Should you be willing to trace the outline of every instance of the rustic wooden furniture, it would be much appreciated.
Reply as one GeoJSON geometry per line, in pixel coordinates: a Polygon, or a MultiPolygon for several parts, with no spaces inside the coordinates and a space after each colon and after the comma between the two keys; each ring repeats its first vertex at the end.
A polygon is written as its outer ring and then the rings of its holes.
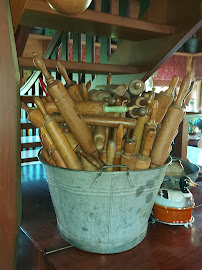
{"type": "MultiPolygon", "coordinates": [[[[163,63],[193,34],[200,28],[202,22],[200,17],[199,0],[194,1],[194,5],[188,0],[178,0],[176,5],[176,0],[151,1],[151,6],[139,20],[138,17],[138,0],[120,1],[120,8],[116,0],[106,1],[111,4],[103,12],[100,0],[93,1],[93,9],[86,10],[83,14],[73,17],[67,17],[52,10],[44,0],[5,0],[0,2],[0,34],[2,38],[0,43],[1,55],[0,69],[1,89],[1,113],[0,120],[1,130],[0,134],[1,142],[1,159],[0,219],[0,233],[1,237],[0,252],[1,256],[0,269],[13,269],[15,262],[15,255],[18,225],[21,213],[20,165],[20,126],[19,113],[20,109],[19,100],[19,68],[17,64],[17,54],[20,69],[26,68],[35,69],[31,59],[22,57],[25,44],[31,27],[35,26],[46,27],[66,31],[111,37],[123,40],[112,57],[104,64],[84,63],[80,62],[62,63],[70,70],[76,72],[84,72],[96,74],[102,74],[110,73],[115,74],[125,74],[126,82],[137,77],[145,81],[163,63]],[[16,42],[17,52],[15,51],[14,34],[16,42]],[[128,10],[128,18],[126,10],[128,10]]],[[[55,60],[46,60],[47,68],[56,68],[55,60]]],[[[120,75],[115,78],[114,83],[122,82],[124,78],[120,75]]],[[[96,84],[103,77],[99,75],[96,79],[96,84]]],[[[101,49],[107,51],[107,45],[101,49]]],[[[39,231],[42,227],[37,224],[39,231]]],[[[82,60],[78,55],[77,60],[82,60]]]]}

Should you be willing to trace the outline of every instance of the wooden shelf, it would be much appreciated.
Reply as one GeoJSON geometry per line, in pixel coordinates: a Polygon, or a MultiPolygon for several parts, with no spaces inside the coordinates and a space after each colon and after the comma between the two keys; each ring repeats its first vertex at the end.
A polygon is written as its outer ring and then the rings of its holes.
{"type": "MultiPolygon", "coordinates": [[[[110,74],[108,73],[115,74],[137,74],[143,72],[147,72],[149,68],[150,67],[140,66],[140,67],[124,65],[99,64],[91,63],[76,62],[66,61],[61,61],[61,62],[68,71],[68,72],[77,73],[98,74],[110,74]]],[[[33,63],[33,59],[31,58],[26,58],[20,57],[18,58],[20,69],[34,70],[38,70],[37,69],[33,63]]],[[[44,59],[45,64],[47,68],[51,71],[55,71],[56,69],[56,60],[46,59],[44,59]]]]}
{"type": "Polygon", "coordinates": [[[36,26],[46,28],[50,28],[77,33],[85,33],[103,36],[111,36],[112,38],[116,38],[128,40],[142,40],[154,38],[174,34],[176,29],[174,26],[152,23],[140,20],[133,19],[109,14],[90,10],[86,10],[85,12],[78,16],[70,17],[60,14],[50,8],[47,2],[42,0],[28,0],[20,22],[21,25],[30,26],[36,26]]]}
{"type": "Polygon", "coordinates": [[[29,35],[29,39],[40,40],[51,40],[52,38],[52,36],[41,35],[39,34],[30,33],[29,35]]]}

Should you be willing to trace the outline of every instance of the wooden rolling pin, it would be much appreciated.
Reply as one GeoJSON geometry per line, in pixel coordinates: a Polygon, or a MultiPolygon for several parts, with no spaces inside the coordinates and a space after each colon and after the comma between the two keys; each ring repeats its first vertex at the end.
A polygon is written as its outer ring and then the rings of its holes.
{"type": "MultiPolygon", "coordinates": [[[[128,138],[125,140],[124,151],[121,157],[121,165],[125,165],[129,167],[130,170],[134,170],[135,168],[135,160],[136,162],[135,153],[136,141],[130,138],[128,138]]],[[[128,169],[124,168],[121,168],[121,171],[125,171],[128,169]]]]}
{"type": "Polygon", "coordinates": [[[156,130],[157,126],[157,124],[155,120],[156,119],[156,115],[158,110],[158,105],[159,105],[157,100],[154,100],[151,106],[152,106],[151,110],[150,119],[146,122],[144,127],[142,139],[140,148],[140,152],[141,152],[145,144],[145,140],[147,135],[147,133],[149,129],[153,129],[156,130]]]}
{"type": "Polygon", "coordinates": [[[94,101],[102,101],[106,103],[106,104],[110,104],[111,105],[115,104],[115,98],[111,96],[108,92],[101,90],[96,90],[92,89],[94,90],[89,91],[89,95],[91,100],[94,101]]]}
{"type": "Polygon", "coordinates": [[[32,109],[29,108],[26,104],[22,102],[22,108],[28,113],[28,117],[29,121],[33,123],[36,127],[38,127],[43,135],[49,146],[51,150],[51,152],[50,153],[56,165],[60,167],[67,168],[67,167],[64,161],[57,150],[50,137],[46,130],[43,126],[45,121],[44,120],[43,116],[38,108],[32,109]]]}
{"type": "MultiPolygon", "coordinates": [[[[87,155],[82,149],[78,143],[78,142],[74,136],[70,131],[68,127],[64,127],[63,130],[66,137],[74,151],[81,156],[82,156],[89,162],[87,163],[85,163],[85,165],[89,163],[96,168],[100,168],[101,166],[99,162],[94,158],[90,155],[87,155]]],[[[104,165],[105,164],[101,165],[104,166],[104,165]]]]}
{"type": "Polygon", "coordinates": [[[119,96],[124,96],[128,88],[126,84],[121,84],[123,85],[97,85],[95,88],[99,90],[103,90],[108,92],[109,93],[113,95],[115,94],[119,96]]]}
{"type": "Polygon", "coordinates": [[[39,68],[44,75],[46,79],[47,85],[47,90],[55,104],[58,110],[63,117],[68,126],[75,137],[86,154],[93,155],[98,157],[98,153],[94,143],[92,135],[87,125],[83,119],[70,96],[63,85],[60,81],[56,80],[51,76],[47,70],[45,65],[41,57],[37,56],[37,54],[33,54],[34,61],[35,65],[39,68]]]}
{"type": "MultiPolygon", "coordinates": [[[[105,107],[104,102],[95,101],[91,101],[89,102],[75,102],[76,107],[81,114],[84,115],[104,115],[107,113],[112,112],[116,112],[121,113],[126,112],[130,109],[124,106],[106,106],[105,107]]],[[[49,114],[51,114],[59,111],[55,104],[52,102],[48,102],[44,103],[46,109],[49,114]]]]}
{"type": "Polygon", "coordinates": [[[151,158],[149,157],[152,146],[155,138],[156,132],[154,129],[149,129],[146,136],[145,141],[143,148],[141,152],[141,154],[137,154],[135,157],[135,170],[142,170],[149,169],[151,162],[151,158]]]}
{"type": "Polygon", "coordinates": [[[170,106],[166,114],[162,123],[162,126],[154,143],[154,145],[151,154],[151,159],[152,163],[158,166],[162,166],[165,162],[169,154],[169,149],[172,141],[173,141],[175,133],[178,128],[179,125],[182,120],[184,115],[184,111],[182,107],[182,103],[187,91],[189,88],[191,82],[191,78],[190,75],[186,75],[181,84],[179,93],[177,99],[174,103],[174,104],[170,106]]]}
{"type": "Polygon", "coordinates": [[[105,127],[105,138],[103,150],[102,148],[99,152],[99,156],[102,161],[106,164],[107,162],[107,148],[109,136],[109,127],[105,127]]]}
{"type": "Polygon", "coordinates": [[[58,167],[67,168],[67,166],[65,162],[56,148],[54,144],[46,130],[43,128],[41,128],[42,133],[41,138],[42,143],[48,150],[49,148],[49,153],[52,158],[54,162],[58,167]]]}
{"type": "MultiPolygon", "coordinates": [[[[118,129],[117,127],[116,140],[116,152],[114,160],[114,165],[121,165],[121,161],[122,149],[122,143],[124,134],[124,130],[123,125],[119,124],[118,129]]],[[[115,167],[114,170],[117,171],[120,169],[117,167],[115,167]]]]}
{"type": "Polygon", "coordinates": [[[171,81],[169,87],[165,92],[161,91],[156,98],[156,99],[159,103],[159,106],[156,117],[156,121],[159,125],[160,124],[168,109],[172,102],[174,97],[172,93],[172,92],[176,86],[178,82],[179,78],[178,76],[174,76],[171,81]]]}
{"type": "Polygon", "coordinates": [[[83,82],[80,86],[81,91],[83,98],[84,101],[89,101],[90,99],[88,89],[84,83],[83,82]]]}
{"type": "Polygon", "coordinates": [[[90,163],[82,156],[81,157],[81,162],[85,171],[97,171],[98,169],[90,163]]]}
{"type": "Polygon", "coordinates": [[[65,68],[62,64],[61,62],[57,61],[57,69],[59,73],[63,76],[66,82],[65,88],[69,91],[68,92],[74,101],[82,101],[84,100],[81,94],[80,88],[79,87],[76,82],[72,82],[69,78],[65,68]]]}
{"type": "Polygon", "coordinates": [[[68,168],[77,170],[81,170],[84,168],[83,167],[77,156],[68,141],[62,130],[59,125],[47,112],[43,104],[43,103],[39,97],[35,97],[34,99],[35,103],[41,112],[43,116],[45,121],[44,126],[51,138],[56,147],[66,164],[68,168]]]}
{"type": "MultiPolygon", "coordinates": [[[[106,165],[114,165],[114,161],[116,152],[116,143],[113,141],[109,141],[107,149],[107,160],[106,165]]],[[[106,172],[112,172],[113,170],[113,168],[106,168],[106,172]]]]}
{"type": "Polygon", "coordinates": [[[44,148],[43,147],[41,151],[42,155],[42,156],[47,163],[51,165],[56,166],[55,162],[54,161],[50,155],[49,155],[48,151],[44,148]]]}
{"type": "Polygon", "coordinates": [[[105,127],[100,126],[96,126],[94,129],[94,141],[97,149],[100,150],[104,147],[105,137],[105,127]]]}
{"type": "MultiPolygon", "coordinates": [[[[132,137],[135,141],[136,139],[136,144],[135,153],[138,154],[140,150],[141,143],[144,129],[144,127],[146,123],[149,119],[150,118],[149,113],[147,116],[147,114],[143,116],[141,116],[138,118],[136,128],[134,130],[132,137]]],[[[154,95],[151,95],[149,99],[152,103],[154,96],[154,95]]],[[[150,104],[148,104],[147,108],[150,107],[150,104]]]]}
{"type": "Polygon", "coordinates": [[[129,85],[129,89],[128,89],[130,93],[131,94],[137,96],[138,96],[142,93],[143,93],[145,86],[144,82],[140,80],[136,79],[134,80],[132,80],[129,85]]]}

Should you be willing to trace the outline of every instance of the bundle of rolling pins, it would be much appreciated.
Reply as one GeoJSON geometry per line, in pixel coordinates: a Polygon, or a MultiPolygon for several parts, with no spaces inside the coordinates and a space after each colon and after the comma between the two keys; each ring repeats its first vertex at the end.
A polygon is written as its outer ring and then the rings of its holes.
{"type": "Polygon", "coordinates": [[[125,84],[119,85],[112,84],[112,77],[109,73],[106,84],[97,86],[96,89],[90,89],[91,82],[79,85],[75,82],[70,80],[66,71],[61,62],[57,61],[57,69],[67,82],[64,86],[61,81],[54,79],[48,71],[42,58],[33,52],[33,61],[37,68],[39,68],[45,77],[47,85],[46,90],[48,94],[46,97],[35,97],[34,101],[37,107],[30,108],[22,102],[22,107],[28,114],[28,118],[35,126],[39,128],[42,145],[41,153],[45,162],[55,166],[77,170],[96,171],[106,165],[116,165],[117,167],[107,167],[106,171],[110,172],[116,170],[142,170],[163,165],[166,161],[171,151],[171,145],[177,133],[178,127],[184,116],[184,109],[183,102],[190,85],[190,76],[187,75],[182,81],[177,98],[174,100],[173,92],[178,82],[178,76],[173,77],[168,88],[165,92],[160,92],[155,98],[155,91],[145,92],[144,82],[138,80],[134,80],[128,85],[125,84]],[[120,167],[118,165],[125,165],[126,166],[120,167]]]}

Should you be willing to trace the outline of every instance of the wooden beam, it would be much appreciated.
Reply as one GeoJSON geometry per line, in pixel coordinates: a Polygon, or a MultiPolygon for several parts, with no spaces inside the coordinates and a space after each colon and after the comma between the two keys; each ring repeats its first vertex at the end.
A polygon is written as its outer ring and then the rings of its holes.
{"type": "MultiPolygon", "coordinates": [[[[149,69],[146,67],[139,66],[141,67],[122,65],[101,64],[92,63],[74,62],[65,61],[61,61],[61,62],[68,71],[68,72],[77,73],[99,74],[107,74],[111,73],[112,74],[134,74],[144,72],[149,69]]],[[[20,69],[37,70],[37,69],[33,63],[33,59],[31,58],[26,58],[20,57],[18,58],[20,69]]],[[[46,59],[44,59],[47,68],[51,71],[55,71],[56,69],[56,60],[46,59]]]]}
{"type": "Polygon", "coordinates": [[[13,25],[14,32],[16,32],[17,29],[23,13],[24,11],[27,0],[12,0],[10,1],[11,13],[12,17],[13,25]]]}
{"type": "Polygon", "coordinates": [[[17,246],[17,235],[19,230],[20,216],[20,206],[21,202],[20,191],[20,129],[19,125],[20,121],[19,93],[20,83],[20,77],[18,69],[17,58],[15,47],[13,28],[9,5],[9,0],[0,1],[0,34],[1,38],[0,47],[1,54],[0,69],[0,80],[1,84],[0,91],[0,150],[0,159],[1,163],[0,170],[0,245],[0,269],[12,270],[15,269],[15,250],[17,246]]]}
{"type": "Polygon", "coordinates": [[[31,28],[32,27],[26,26],[19,26],[17,29],[15,36],[15,40],[17,53],[18,56],[22,56],[28,39],[31,28]]]}
{"type": "Polygon", "coordinates": [[[153,38],[161,36],[173,34],[175,31],[175,27],[167,25],[155,24],[139,20],[117,16],[110,14],[95,11],[87,9],[85,12],[78,16],[70,17],[60,14],[50,8],[46,1],[38,0],[28,0],[21,22],[22,25],[36,26],[45,27],[78,33],[86,33],[95,35],[106,36],[110,36],[114,38],[137,40],[141,40],[153,38]]]}
{"type": "Polygon", "coordinates": [[[141,0],[129,0],[129,17],[131,18],[138,19],[139,15],[140,1],[141,0]]]}
{"type": "Polygon", "coordinates": [[[175,34],[167,39],[167,46],[164,46],[163,50],[158,53],[158,58],[157,56],[154,62],[153,61],[153,66],[149,72],[143,77],[143,81],[146,81],[156,70],[176,52],[188,39],[189,38],[202,26],[202,19],[199,20],[194,22],[190,25],[186,27],[177,34],[175,34]]]}

